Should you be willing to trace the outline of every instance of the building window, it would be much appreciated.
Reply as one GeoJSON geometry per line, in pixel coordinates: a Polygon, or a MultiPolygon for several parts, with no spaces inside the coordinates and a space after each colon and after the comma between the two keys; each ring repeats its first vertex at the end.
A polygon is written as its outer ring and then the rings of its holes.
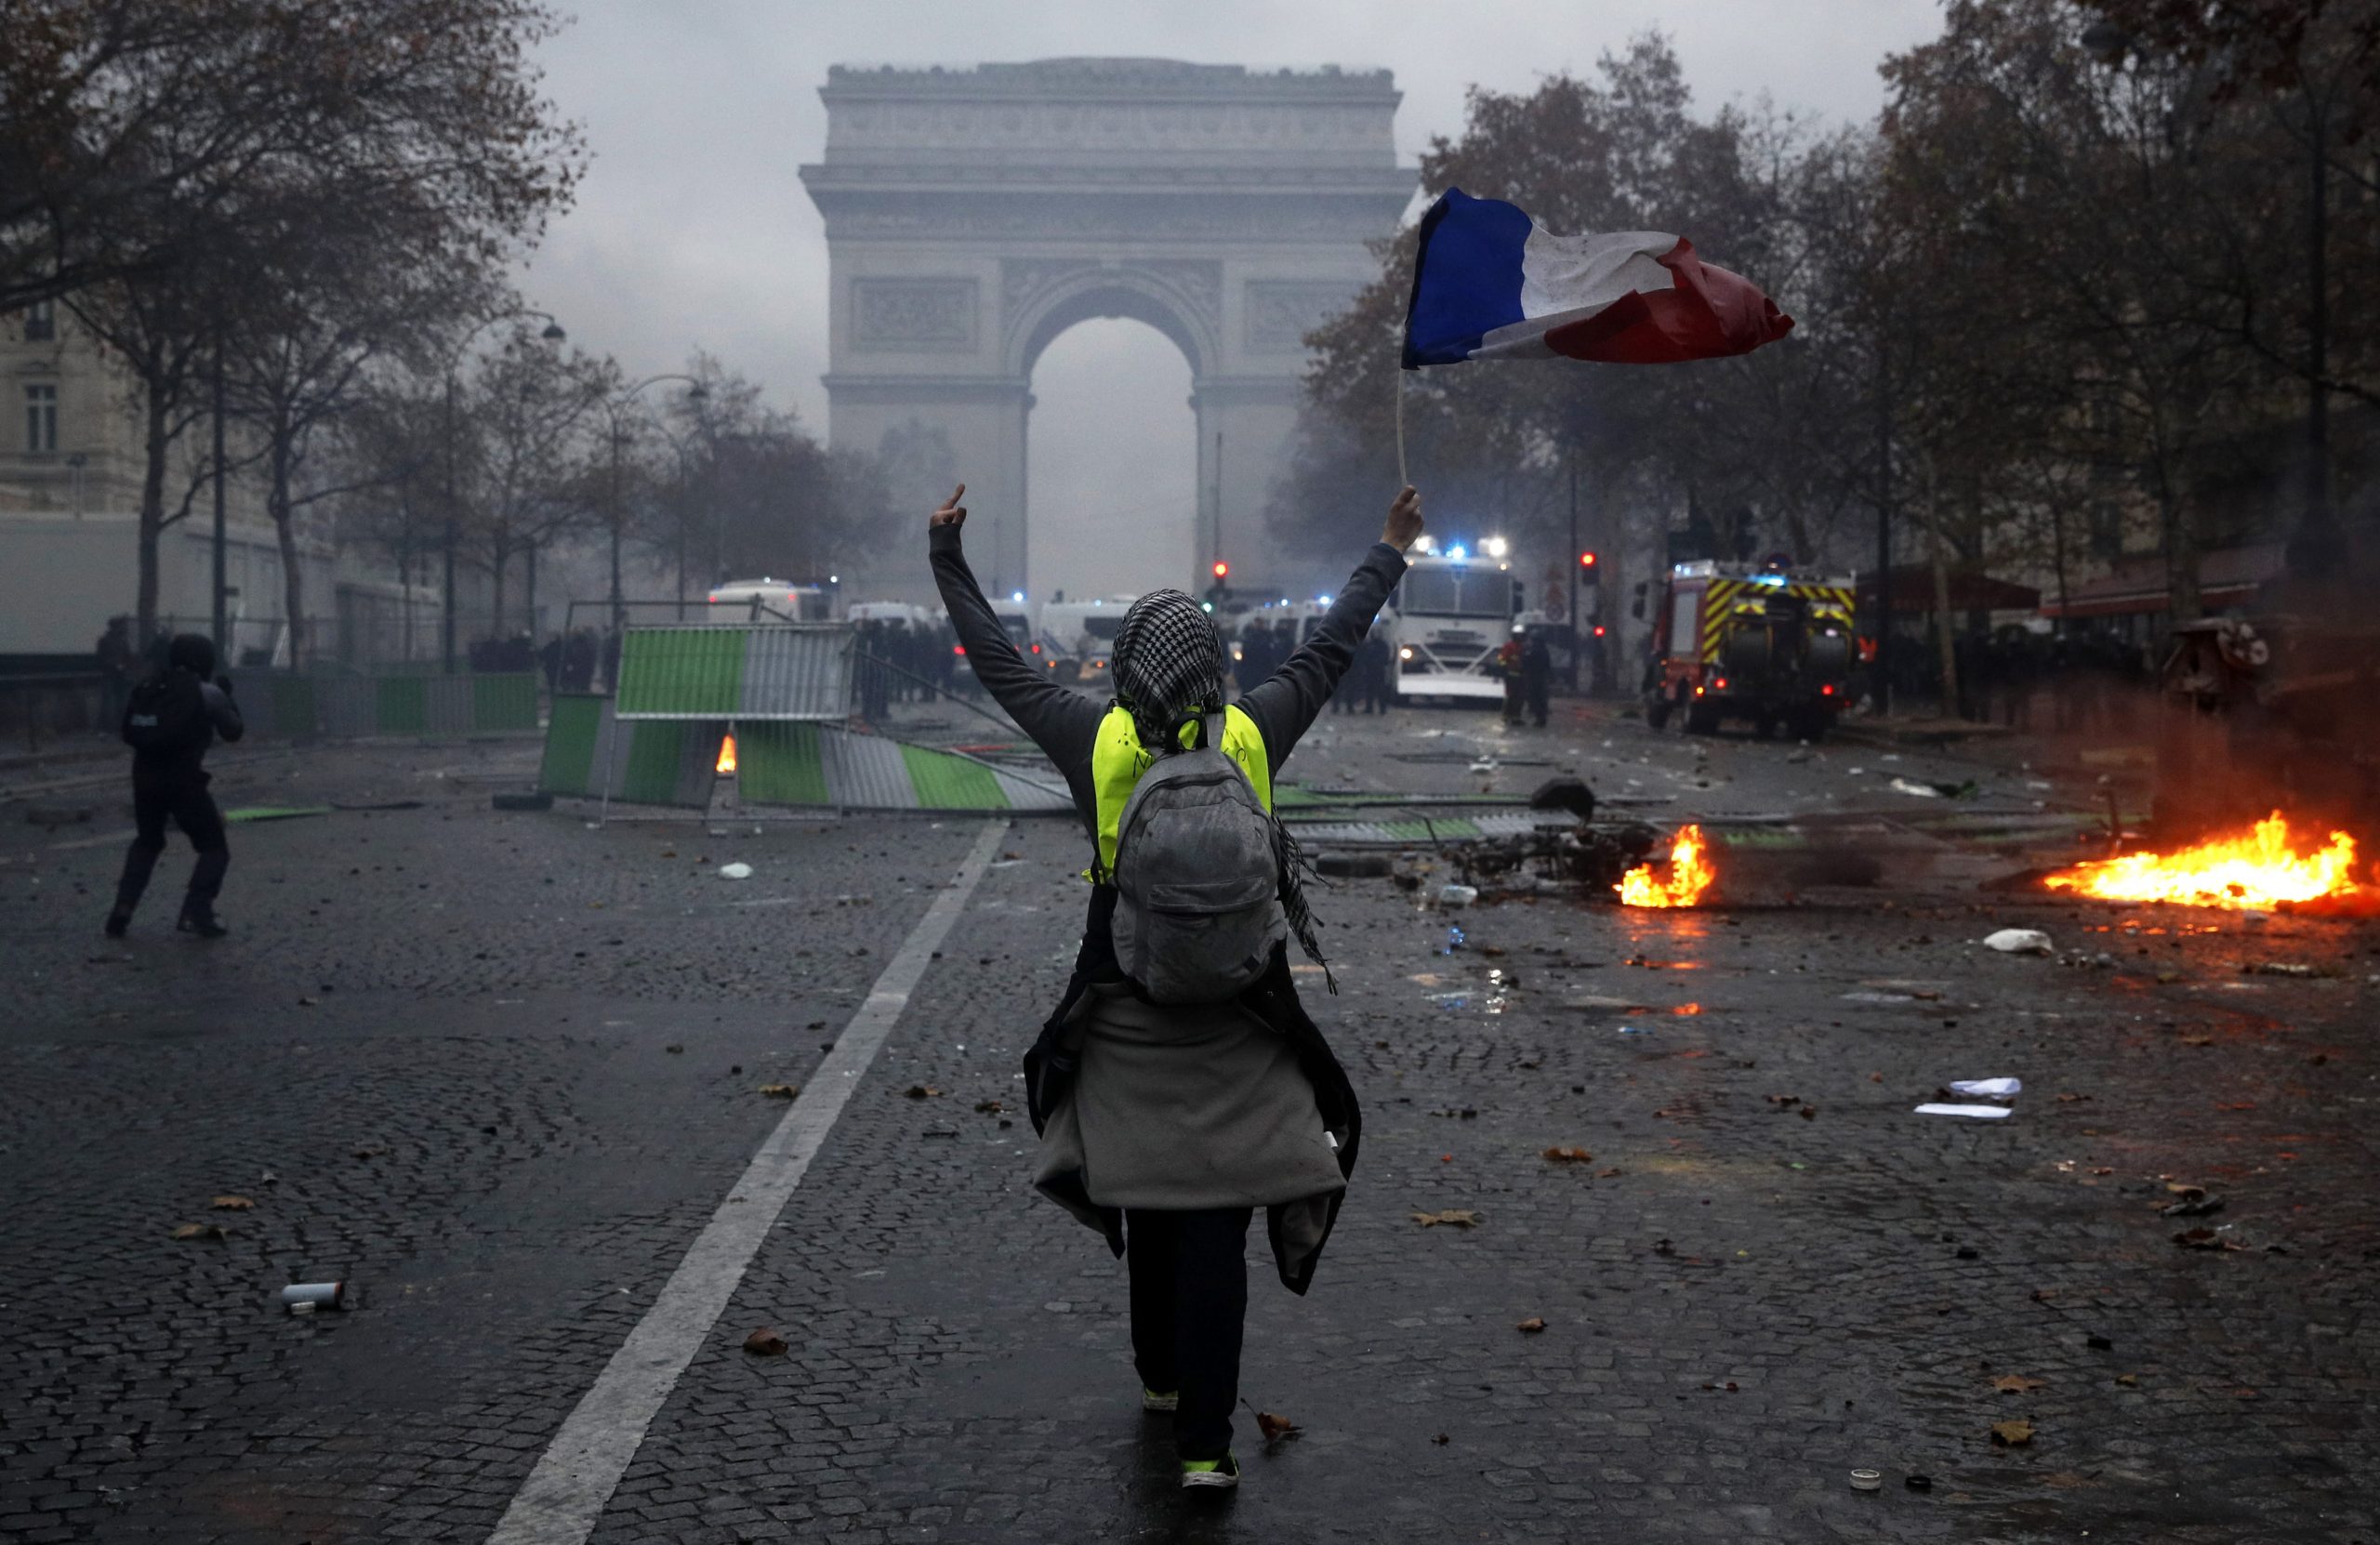
{"type": "Polygon", "coordinates": [[[57,386],[49,383],[37,383],[25,386],[26,448],[31,452],[54,452],[57,448],[57,386]]]}
{"type": "Polygon", "coordinates": [[[55,302],[46,300],[31,304],[23,313],[23,339],[29,342],[52,340],[56,336],[55,302]]]}

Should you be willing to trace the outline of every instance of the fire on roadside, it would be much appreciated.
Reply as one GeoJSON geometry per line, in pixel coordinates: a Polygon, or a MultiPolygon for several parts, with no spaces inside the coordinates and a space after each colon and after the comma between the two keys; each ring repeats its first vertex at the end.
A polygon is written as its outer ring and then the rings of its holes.
{"type": "Polygon", "coordinates": [[[715,768],[716,773],[728,774],[735,772],[737,768],[736,746],[734,735],[728,733],[723,738],[715,768]]]}
{"type": "Polygon", "coordinates": [[[2357,881],[2355,839],[2343,831],[2330,831],[2325,846],[2294,843],[2286,817],[2277,811],[2246,832],[2221,836],[2168,853],[2136,852],[2082,864],[2045,878],[2047,888],[2097,899],[2135,903],[2156,902],[2234,910],[2268,910],[2283,904],[2337,905],[2360,910],[2380,906],[2380,891],[2357,881]]]}
{"type": "Polygon", "coordinates": [[[1626,906],[1661,908],[1695,906],[1717,876],[1709,860],[1707,839],[1699,825],[1689,825],[1677,831],[1666,865],[1667,875],[1658,877],[1654,864],[1640,865],[1628,872],[1617,887],[1621,904],[1626,906]]]}

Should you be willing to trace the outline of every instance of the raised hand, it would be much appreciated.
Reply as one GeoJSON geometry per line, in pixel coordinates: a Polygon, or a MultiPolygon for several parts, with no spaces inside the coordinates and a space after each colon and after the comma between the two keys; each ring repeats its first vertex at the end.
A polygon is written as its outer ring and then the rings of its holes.
{"type": "Polygon", "coordinates": [[[965,493],[964,482],[959,484],[950,498],[933,511],[930,518],[930,527],[953,526],[963,526],[968,511],[959,502],[965,493]]]}
{"type": "Polygon", "coordinates": [[[1409,484],[1405,486],[1391,506],[1381,540],[1403,552],[1421,536],[1424,528],[1420,496],[1416,488],[1409,484]]]}

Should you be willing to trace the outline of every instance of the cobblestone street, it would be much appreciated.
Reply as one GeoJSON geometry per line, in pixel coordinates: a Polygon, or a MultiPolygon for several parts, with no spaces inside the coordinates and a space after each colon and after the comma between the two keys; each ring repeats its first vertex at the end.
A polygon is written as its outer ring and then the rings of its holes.
{"type": "MultiPolygon", "coordinates": [[[[1671,735],[1567,706],[1553,731],[1512,735],[1452,712],[1327,719],[1289,769],[1310,786],[1475,791],[1474,754],[1506,792],[1568,766],[1649,821],[1841,812],[1881,866],[1871,885],[1811,871],[1703,910],[1642,913],[1555,893],[1449,913],[1386,878],[1342,879],[1313,896],[1342,992],[1302,979],[1366,1106],[1362,1165],[1310,1296],[1282,1292],[1256,1247],[1244,1393],[1300,1430],[1268,1445],[1241,1413],[1245,1486],[1223,1506],[1184,1504],[1164,1421],[1138,1411],[1120,1263],[1026,1183],[1032,1148],[1016,1061],[1063,985],[1080,930],[1082,834],[1065,819],[1014,824],[601,1512],[594,1541],[1544,1540],[2380,1541],[2372,1399],[2380,1367],[2380,1212],[2372,1208],[2380,929],[2367,922],[2124,910],[1984,882],[2077,851],[2037,838],[2026,852],[1907,824],[1882,773],[1981,782],[1977,811],[2087,810],[2088,785],[1941,756],[1671,735]],[[2025,1082],[2003,1121],[1914,1115],[1947,1081],[2008,1075],[2025,1082]],[[2004,925],[2045,930],[2058,956],[1999,955],[1977,942],[2004,925]],[[2220,1212],[2175,1219],[2175,1184],[2202,1186],[2220,1212]],[[786,1337],[783,1357],[743,1350],[758,1327],[786,1337]]],[[[188,850],[178,841],[128,941],[99,934],[126,818],[116,785],[44,799],[96,806],[92,824],[46,830],[0,810],[0,936],[16,990],[0,1053],[0,1160],[10,1208],[0,1293],[0,1537],[12,1541],[483,1541],[787,1111],[760,1086],[806,1084],[985,830],[980,818],[625,821],[488,808],[535,765],[532,745],[330,746],[221,761],[224,805],[340,808],[236,826],[219,944],[170,932],[188,850]],[[342,1277],[363,1291],[350,1313],[284,1314],[280,1286],[342,1277]]]]}

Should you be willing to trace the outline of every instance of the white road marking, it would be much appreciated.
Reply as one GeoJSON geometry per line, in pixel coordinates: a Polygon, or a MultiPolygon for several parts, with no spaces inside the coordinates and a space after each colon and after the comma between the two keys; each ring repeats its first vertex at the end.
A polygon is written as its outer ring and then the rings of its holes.
{"type": "Polygon", "coordinates": [[[724,1310],[747,1268],[904,1010],[918,982],[998,850],[1007,822],[987,822],[951,885],[938,895],[875,983],[866,999],[711,1218],[657,1298],[554,1437],[490,1537],[490,1545],[584,1545],[667,1396],[724,1310]]]}

